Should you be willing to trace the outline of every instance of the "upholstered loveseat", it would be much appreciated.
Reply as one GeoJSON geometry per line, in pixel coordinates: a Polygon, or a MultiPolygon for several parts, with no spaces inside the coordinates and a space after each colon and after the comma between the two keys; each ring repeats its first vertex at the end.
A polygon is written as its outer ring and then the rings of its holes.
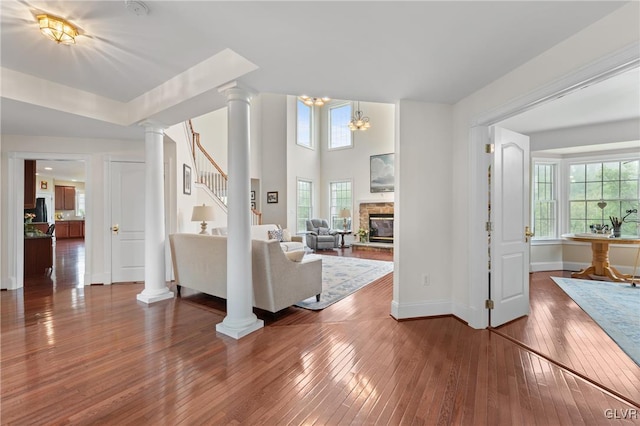
{"type": "MultiPolygon", "coordinates": [[[[280,229],[276,224],[265,224],[261,225],[251,225],[251,240],[270,240],[269,235],[269,231],[276,231],[280,229]]],[[[288,252],[300,250],[304,250],[303,236],[289,235],[289,238],[285,238],[285,240],[279,242],[283,251],[288,252]]],[[[227,236],[227,227],[218,227],[211,230],[212,235],[227,236]]]]}
{"type": "MultiPolygon", "coordinates": [[[[304,258],[300,263],[289,260],[276,240],[252,240],[252,268],[254,299],[254,307],[275,313],[300,301],[314,296],[318,299],[322,289],[322,263],[320,258],[304,258]]],[[[227,237],[195,234],[170,234],[170,243],[172,260],[176,282],[179,287],[185,287],[218,297],[227,299],[227,237]]]]}

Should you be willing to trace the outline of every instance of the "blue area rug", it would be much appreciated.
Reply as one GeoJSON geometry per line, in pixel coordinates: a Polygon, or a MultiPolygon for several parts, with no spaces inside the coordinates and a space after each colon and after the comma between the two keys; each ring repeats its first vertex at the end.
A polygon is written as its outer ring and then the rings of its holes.
{"type": "Polygon", "coordinates": [[[629,284],[600,281],[575,279],[558,277],[550,277],[619,345],[619,347],[640,366],[640,287],[633,287],[629,284]]]}
{"type": "Polygon", "coordinates": [[[320,310],[344,298],[385,275],[393,271],[393,262],[354,258],[313,254],[307,254],[308,257],[322,257],[322,283],[323,285],[320,302],[316,301],[315,297],[307,299],[296,304],[296,306],[312,310],[320,310]]]}

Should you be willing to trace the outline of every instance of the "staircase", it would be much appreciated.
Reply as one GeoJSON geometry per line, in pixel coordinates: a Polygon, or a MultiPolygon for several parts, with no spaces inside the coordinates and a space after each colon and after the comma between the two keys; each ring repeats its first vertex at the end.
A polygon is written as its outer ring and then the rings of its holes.
{"type": "MultiPolygon", "coordinates": [[[[195,170],[196,182],[205,186],[219,202],[226,212],[228,204],[228,176],[220,167],[201,144],[200,139],[200,134],[194,131],[192,120],[188,120],[188,125],[191,135],[191,151],[193,155],[195,170]]],[[[262,213],[255,209],[251,209],[251,224],[254,225],[262,224],[262,213]]]]}

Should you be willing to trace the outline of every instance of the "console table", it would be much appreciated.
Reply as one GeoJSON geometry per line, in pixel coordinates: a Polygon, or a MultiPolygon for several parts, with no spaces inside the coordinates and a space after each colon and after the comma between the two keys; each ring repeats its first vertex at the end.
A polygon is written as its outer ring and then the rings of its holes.
{"type": "Polygon", "coordinates": [[[620,272],[609,263],[609,244],[640,244],[640,237],[628,236],[624,236],[616,238],[611,238],[606,235],[596,234],[565,234],[561,236],[568,240],[590,243],[592,250],[592,260],[590,266],[581,271],[572,273],[572,278],[590,279],[592,275],[607,277],[613,281],[630,283],[635,286],[632,275],[624,274],[620,272]]]}

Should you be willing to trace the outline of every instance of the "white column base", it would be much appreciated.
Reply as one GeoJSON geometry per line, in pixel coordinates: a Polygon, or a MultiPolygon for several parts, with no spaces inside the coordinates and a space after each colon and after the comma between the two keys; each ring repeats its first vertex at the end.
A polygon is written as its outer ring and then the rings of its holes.
{"type": "Polygon", "coordinates": [[[237,340],[243,337],[264,327],[264,321],[256,318],[256,321],[249,325],[241,328],[232,328],[223,323],[216,324],[216,331],[220,333],[231,337],[237,340]]]}
{"type": "Polygon", "coordinates": [[[149,294],[144,291],[137,295],[137,300],[143,302],[147,304],[155,303],[160,301],[174,298],[175,294],[167,289],[165,291],[160,293],[154,294],[149,294]]]}

